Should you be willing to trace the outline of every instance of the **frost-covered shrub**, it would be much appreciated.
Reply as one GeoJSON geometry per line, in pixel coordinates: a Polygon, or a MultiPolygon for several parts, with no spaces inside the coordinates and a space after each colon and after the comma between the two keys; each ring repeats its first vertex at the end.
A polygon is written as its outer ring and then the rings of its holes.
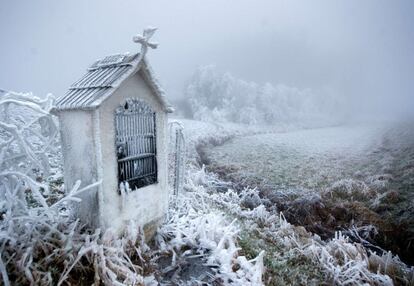
{"type": "Polygon", "coordinates": [[[375,194],[375,192],[372,192],[368,186],[362,181],[351,179],[343,179],[338,181],[337,181],[330,187],[326,191],[326,193],[335,198],[349,199],[354,200],[361,200],[363,201],[373,197],[375,194]]]}
{"type": "Polygon", "coordinates": [[[26,199],[29,206],[36,207],[40,206],[45,208],[47,198],[43,198],[43,195],[50,195],[49,186],[43,182],[51,175],[57,176],[59,172],[58,160],[57,131],[57,126],[55,120],[49,113],[54,98],[50,94],[44,99],[37,98],[31,94],[27,94],[10,92],[5,92],[0,99],[0,199],[2,199],[2,207],[7,207],[7,194],[15,196],[23,200],[26,199]]]}
{"type": "Polygon", "coordinates": [[[397,283],[394,284],[408,285],[412,285],[414,282],[414,267],[409,268],[400,260],[398,256],[393,256],[391,252],[387,252],[380,255],[374,253],[370,253],[369,260],[369,267],[371,271],[376,272],[380,274],[387,275],[394,278],[397,283]]]}
{"type": "Polygon", "coordinates": [[[34,193],[33,199],[37,207],[30,206],[26,198],[22,198],[17,195],[17,190],[6,189],[5,198],[2,202],[2,217],[0,223],[0,270],[5,285],[60,285],[64,283],[74,283],[81,278],[87,283],[93,283],[97,285],[102,282],[106,285],[119,285],[128,284],[138,285],[143,283],[144,266],[148,265],[142,258],[147,250],[137,226],[131,225],[121,239],[109,230],[103,234],[99,229],[92,233],[84,231],[77,221],[70,220],[66,214],[68,207],[68,202],[79,200],[74,195],[83,191],[87,191],[91,186],[81,190],[74,189],[58,201],[51,205],[46,204],[46,199],[40,192],[41,185],[31,185],[29,178],[19,177],[20,181],[31,186],[29,191],[34,193]]]}
{"type": "Polygon", "coordinates": [[[287,248],[295,249],[307,257],[309,257],[316,263],[322,267],[333,281],[335,285],[393,285],[393,280],[387,275],[369,271],[369,259],[368,254],[361,244],[349,243],[348,239],[339,232],[337,232],[334,238],[326,242],[322,241],[317,235],[309,235],[303,228],[298,232],[296,227],[290,224],[281,216],[280,228],[276,233],[287,248]]]}
{"type": "Polygon", "coordinates": [[[49,95],[44,99],[37,98],[31,94],[8,92],[3,95],[0,99],[0,170],[14,171],[23,173],[33,177],[47,177],[51,171],[51,167],[56,167],[56,155],[58,147],[56,139],[58,132],[56,120],[49,113],[53,100],[53,96],[49,95]]]}
{"type": "Polygon", "coordinates": [[[242,191],[241,196],[241,206],[252,210],[256,208],[262,204],[262,201],[257,191],[247,188],[246,188],[242,191]]]}
{"type": "Polygon", "coordinates": [[[383,174],[379,175],[369,176],[368,181],[369,186],[379,192],[383,192],[386,191],[389,186],[390,183],[393,179],[392,175],[388,174],[383,174]]]}

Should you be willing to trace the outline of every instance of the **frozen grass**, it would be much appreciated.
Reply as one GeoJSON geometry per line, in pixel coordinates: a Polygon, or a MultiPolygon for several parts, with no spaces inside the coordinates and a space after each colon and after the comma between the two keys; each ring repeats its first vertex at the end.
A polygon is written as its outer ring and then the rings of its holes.
{"type": "MultiPolygon", "coordinates": [[[[366,247],[387,255],[372,243],[379,243],[402,254],[406,260],[411,258],[413,230],[412,211],[413,194],[414,138],[411,123],[395,126],[384,125],[328,128],[290,132],[281,134],[262,134],[235,138],[220,146],[203,150],[204,162],[209,163],[208,169],[212,170],[222,178],[232,181],[234,186],[240,191],[245,187],[250,185],[260,190],[256,197],[251,197],[246,207],[257,205],[257,196],[262,198],[267,210],[273,213],[284,212],[289,220],[297,225],[304,225],[308,230],[320,234],[326,239],[333,237],[336,229],[342,229],[354,241],[358,241],[366,247]]],[[[394,283],[404,285],[412,282],[412,272],[398,258],[394,258],[401,271],[397,273],[390,273],[394,283]]]]}
{"type": "Polygon", "coordinates": [[[203,283],[216,283],[220,285],[262,285],[263,265],[263,251],[256,257],[249,260],[244,256],[240,254],[240,249],[237,243],[237,235],[239,230],[234,221],[230,223],[221,211],[214,209],[212,205],[200,198],[198,191],[204,187],[193,184],[194,192],[180,194],[175,203],[175,209],[172,209],[169,220],[160,230],[157,237],[157,242],[160,246],[160,250],[173,253],[171,266],[164,270],[167,273],[178,268],[183,268],[193,257],[199,257],[204,268],[192,272],[193,279],[189,281],[182,281],[179,271],[172,278],[172,282],[182,285],[187,283],[192,285],[196,282],[203,283]]]}
{"type": "Polygon", "coordinates": [[[246,189],[242,192],[238,193],[230,189],[225,192],[217,192],[217,186],[222,183],[214,176],[207,173],[202,169],[198,173],[194,173],[194,177],[190,177],[186,189],[195,197],[193,201],[202,204],[209,202],[214,206],[226,213],[229,218],[235,218],[239,221],[238,225],[241,229],[240,243],[243,247],[240,251],[248,256],[256,256],[261,247],[267,250],[264,259],[266,270],[264,280],[267,285],[318,285],[322,284],[349,285],[393,285],[393,281],[387,274],[400,277],[403,284],[409,284],[412,271],[403,264],[398,258],[391,255],[380,257],[366,250],[361,244],[351,242],[341,232],[337,232],[333,239],[324,242],[319,236],[307,232],[303,227],[290,225],[282,215],[277,215],[270,213],[262,203],[251,209],[243,207],[243,202],[246,197],[254,198],[258,191],[254,189],[246,189]],[[387,263],[394,266],[385,267],[387,263]]]}
{"type": "Polygon", "coordinates": [[[364,151],[374,143],[381,128],[379,127],[371,128],[361,127],[337,127],[268,134],[239,137],[221,146],[216,147],[209,151],[209,157],[220,165],[239,167],[235,175],[248,176],[262,186],[268,184],[279,189],[284,189],[301,187],[306,188],[315,188],[323,184],[327,185],[347,176],[353,175],[356,170],[352,167],[364,151]]]}
{"type": "MultiPolygon", "coordinates": [[[[38,191],[37,195],[33,197],[37,207],[30,206],[27,199],[19,195],[20,188],[12,190],[6,189],[5,199],[2,203],[1,239],[1,252],[2,276],[4,285],[66,285],[75,283],[85,285],[93,283],[98,286],[101,282],[107,285],[139,285],[143,283],[147,262],[143,259],[146,248],[137,226],[131,225],[125,232],[122,238],[119,238],[109,230],[103,233],[98,229],[93,232],[84,231],[77,221],[71,221],[64,214],[69,207],[68,202],[79,200],[74,196],[80,192],[87,191],[89,187],[80,190],[74,189],[52,205],[45,204],[46,198],[40,192],[41,185],[37,186],[30,185],[30,192],[38,191]]],[[[31,179],[19,177],[20,182],[27,183],[31,179]]]]}

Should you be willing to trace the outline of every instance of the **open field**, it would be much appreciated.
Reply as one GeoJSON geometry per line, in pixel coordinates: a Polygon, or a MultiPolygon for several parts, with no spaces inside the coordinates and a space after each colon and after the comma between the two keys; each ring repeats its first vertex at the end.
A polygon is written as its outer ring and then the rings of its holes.
{"type": "Polygon", "coordinates": [[[367,246],[380,251],[376,246],[397,253],[403,260],[412,265],[414,254],[413,242],[414,234],[414,131],[412,123],[397,124],[348,126],[314,129],[282,133],[261,134],[236,137],[219,146],[208,146],[203,149],[203,161],[210,171],[217,173],[222,179],[233,182],[234,186],[240,190],[247,186],[259,188],[261,198],[268,201],[267,208],[275,212],[282,211],[290,223],[304,226],[308,230],[326,239],[333,237],[335,231],[342,230],[357,241],[365,240],[367,246]]]}

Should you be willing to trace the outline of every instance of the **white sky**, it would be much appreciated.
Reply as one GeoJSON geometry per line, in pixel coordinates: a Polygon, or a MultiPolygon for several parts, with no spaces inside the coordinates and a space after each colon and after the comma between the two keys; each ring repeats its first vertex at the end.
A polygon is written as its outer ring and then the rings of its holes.
{"type": "Polygon", "coordinates": [[[139,0],[103,1],[96,0],[44,1],[1,0],[0,9],[0,88],[18,91],[32,91],[40,96],[48,92],[58,95],[64,93],[71,83],[81,76],[93,61],[108,54],[139,50],[139,46],[132,42],[131,37],[149,25],[160,28],[153,39],[160,43],[159,49],[149,51],[149,56],[155,71],[170,97],[180,97],[187,80],[198,66],[214,63],[220,70],[228,71],[246,80],[260,82],[283,83],[291,86],[316,88],[329,87],[354,99],[362,99],[366,102],[380,102],[387,106],[391,103],[396,105],[396,109],[414,107],[413,93],[414,89],[414,1],[358,0],[343,1],[247,0],[217,0],[205,1],[183,0],[178,1],[164,0],[143,1],[139,0]]]}

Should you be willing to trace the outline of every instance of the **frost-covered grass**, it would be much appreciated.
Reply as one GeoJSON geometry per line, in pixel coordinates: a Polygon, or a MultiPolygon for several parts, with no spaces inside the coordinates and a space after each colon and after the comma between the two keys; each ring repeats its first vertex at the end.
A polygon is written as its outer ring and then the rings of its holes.
{"type": "Polygon", "coordinates": [[[377,136],[381,131],[381,127],[370,128],[362,126],[355,127],[337,127],[302,130],[290,132],[254,135],[250,136],[238,137],[228,143],[209,150],[209,157],[220,165],[237,167],[241,176],[246,176],[255,180],[262,186],[267,183],[273,187],[280,189],[285,189],[301,187],[306,188],[313,188],[323,184],[327,185],[347,176],[351,176],[357,171],[353,167],[355,163],[371,144],[378,140],[377,136]]]}
{"type": "MultiPolygon", "coordinates": [[[[270,199],[264,198],[258,189],[245,188],[237,191],[232,189],[234,183],[225,183],[214,174],[207,172],[203,168],[199,169],[194,165],[190,164],[189,174],[186,189],[188,193],[194,193],[200,198],[193,200],[211,204],[223,212],[230,220],[237,219],[237,225],[240,229],[238,242],[241,247],[241,253],[252,259],[262,251],[266,250],[264,258],[266,269],[263,282],[267,285],[318,285],[322,284],[359,285],[366,283],[373,285],[409,284],[412,279],[413,272],[396,257],[386,253],[381,257],[369,251],[361,244],[350,241],[343,233],[337,232],[333,239],[323,240],[317,235],[311,233],[301,226],[294,226],[286,221],[279,213],[277,207],[270,199]]],[[[217,144],[228,144],[239,138],[231,136],[220,142],[214,125],[209,125],[206,133],[202,136],[203,130],[199,126],[207,123],[189,122],[192,126],[186,128],[188,138],[196,131],[203,146],[211,146],[217,144]],[[209,137],[212,138],[209,145],[209,137]]],[[[343,181],[343,189],[351,192],[352,186],[343,181]]],[[[194,152],[202,150],[196,146],[190,145],[189,152],[194,152]]],[[[363,233],[361,229],[355,233],[363,233]]],[[[337,187],[342,186],[338,182],[337,187]]],[[[203,157],[205,153],[199,154],[203,157]]]]}
{"type": "Polygon", "coordinates": [[[387,274],[396,275],[402,279],[403,284],[408,284],[412,271],[400,262],[398,258],[388,254],[382,257],[376,255],[366,250],[361,244],[351,242],[341,232],[337,232],[333,239],[324,242],[319,236],[306,231],[302,226],[294,226],[286,221],[282,214],[276,215],[270,211],[260,202],[250,208],[243,207],[243,203],[247,197],[251,198],[258,195],[257,189],[246,189],[242,192],[236,192],[230,189],[225,192],[217,192],[217,188],[222,182],[213,175],[206,173],[202,168],[194,178],[189,180],[186,189],[196,197],[194,201],[203,204],[209,203],[227,214],[228,218],[237,219],[237,224],[240,229],[239,242],[242,247],[240,253],[253,257],[265,249],[264,264],[266,268],[264,279],[265,285],[318,285],[323,284],[348,285],[361,285],[367,283],[371,285],[393,285],[393,281],[387,274]]]}
{"type": "MultiPolygon", "coordinates": [[[[379,244],[383,247],[396,251],[407,260],[411,260],[413,229],[412,211],[413,194],[414,134],[411,124],[407,123],[403,125],[393,126],[388,125],[340,127],[270,134],[261,134],[234,138],[220,146],[203,149],[204,162],[209,163],[209,169],[217,173],[220,177],[233,182],[232,186],[241,191],[245,186],[257,187],[258,194],[250,198],[245,207],[255,207],[260,199],[266,205],[266,209],[275,214],[282,210],[289,221],[297,225],[303,225],[308,230],[321,235],[325,240],[335,237],[335,231],[341,230],[351,239],[378,253],[388,254],[373,244],[379,244]]],[[[390,259],[401,270],[390,274],[395,283],[404,285],[412,281],[412,272],[397,258],[390,259]]],[[[377,256],[369,253],[369,258],[377,256]]]]}
{"type": "MultiPolygon", "coordinates": [[[[183,120],[187,142],[187,157],[185,190],[171,200],[171,206],[165,223],[160,227],[154,241],[146,245],[140,227],[131,223],[121,237],[115,236],[110,229],[106,231],[86,229],[70,216],[71,204],[78,202],[77,193],[88,191],[88,187],[63,191],[59,162],[59,147],[55,140],[56,130],[54,119],[48,112],[48,105],[30,95],[10,94],[6,98],[15,98],[4,103],[10,109],[28,108],[32,111],[13,112],[2,118],[0,152],[2,157],[0,175],[1,202],[0,237],[0,271],[3,285],[100,285],[155,285],[159,284],[176,285],[317,285],[325,283],[343,285],[359,285],[365,283],[373,285],[385,285],[398,276],[404,284],[412,279],[412,273],[396,258],[389,254],[378,256],[369,252],[359,244],[348,241],[344,234],[339,233],[331,240],[324,241],[304,228],[288,223],[271,200],[262,197],[259,189],[247,188],[235,191],[232,184],[221,181],[198,164],[204,160],[201,146],[222,144],[235,136],[262,133],[267,130],[233,124],[214,124],[183,120]]],[[[352,182],[342,181],[325,194],[353,192],[355,187],[352,182]]],[[[372,177],[372,182],[384,189],[383,177],[372,177]]],[[[363,190],[365,185],[356,185],[363,190]]]]}
{"type": "MultiPolygon", "coordinates": [[[[199,258],[201,263],[205,267],[193,267],[190,281],[182,281],[179,272],[172,276],[172,281],[178,285],[189,284],[193,285],[196,281],[214,283],[221,285],[262,285],[263,265],[263,258],[264,252],[260,252],[256,257],[249,259],[242,255],[237,240],[239,229],[234,221],[230,222],[223,212],[215,208],[200,195],[204,186],[191,183],[191,192],[188,188],[186,193],[180,194],[175,203],[175,209],[171,210],[170,219],[161,228],[157,237],[157,242],[160,246],[161,251],[165,250],[173,253],[171,265],[163,271],[166,273],[184,267],[194,258],[199,258]]],[[[188,182],[192,182],[191,177],[188,182]]]]}

